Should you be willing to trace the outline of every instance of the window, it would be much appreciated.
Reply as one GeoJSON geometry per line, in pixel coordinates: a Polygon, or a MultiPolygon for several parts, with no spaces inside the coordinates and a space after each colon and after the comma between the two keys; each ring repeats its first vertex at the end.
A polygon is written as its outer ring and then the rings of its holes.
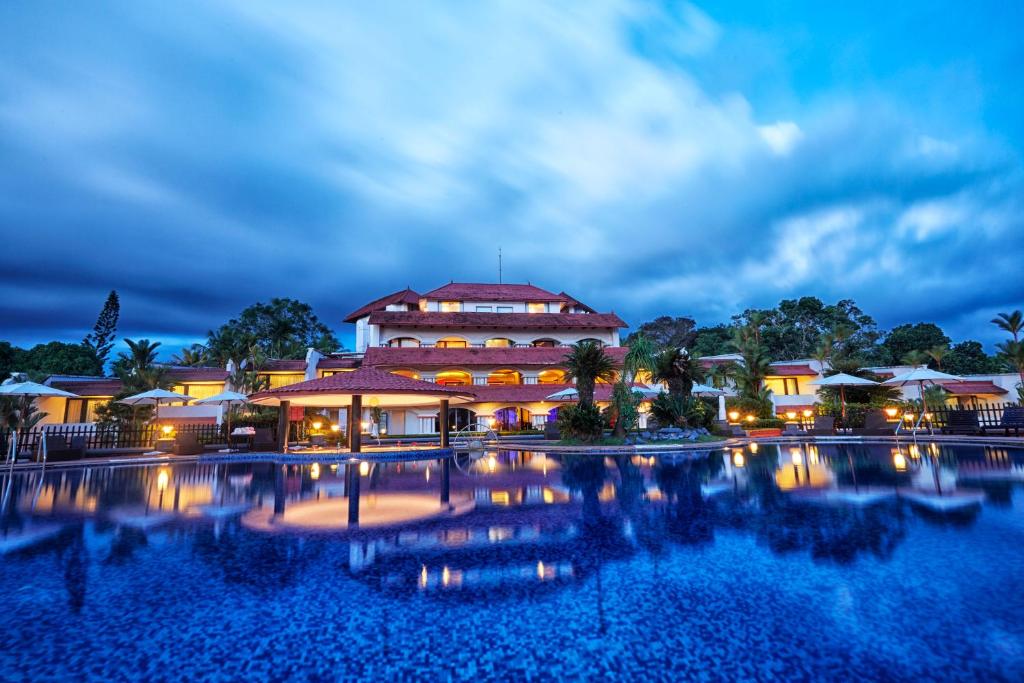
{"type": "Polygon", "coordinates": [[[799,394],[799,383],[797,378],[767,378],[764,382],[766,388],[770,390],[777,395],[795,395],[799,394]]]}
{"type": "Polygon", "coordinates": [[[388,341],[387,345],[390,347],[419,347],[421,343],[417,339],[409,337],[400,337],[398,338],[394,338],[388,341]]]}
{"type": "Polygon", "coordinates": [[[479,305],[475,307],[475,312],[493,312],[493,307],[489,305],[479,305]]]}
{"type": "Polygon", "coordinates": [[[496,313],[512,313],[514,309],[512,306],[496,306],[496,313]]]}
{"type": "Polygon", "coordinates": [[[490,373],[487,378],[487,385],[515,385],[520,384],[520,374],[513,370],[497,370],[490,373]]]}
{"type": "Polygon", "coordinates": [[[531,345],[535,347],[549,347],[549,348],[557,346],[557,341],[553,339],[540,339],[532,341],[531,345]]]}
{"type": "Polygon", "coordinates": [[[462,308],[461,302],[457,301],[441,301],[440,304],[440,312],[461,312],[462,308]]]}
{"type": "Polygon", "coordinates": [[[538,372],[538,384],[560,384],[565,383],[565,375],[564,371],[557,369],[549,369],[538,372]]]}
{"type": "Polygon", "coordinates": [[[420,375],[412,370],[402,369],[391,370],[391,373],[396,375],[413,379],[420,379],[420,375]]]}
{"type": "Polygon", "coordinates": [[[514,342],[512,340],[505,338],[496,338],[492,339],[485,340],[485,347],[490,348],[510,348],[514,346],[514,342]]]}
{"type": "Polygon", "coordinates": [[[542,313],[547,312],[547,303],[528,303],[527,307],[528,313],[542,313]]]}
{"type": "Polygon", "coordinates": [[[469,373],[462,371],[443,371],[436,374],[435,382],[443,386],[467,386],[472,384],[472,377],[469,373]]]}
{"type": "Polygon", "coordinates": [[[190,396],[194,399],[208,398],[224,391],[224,384],[187,384],[183,385],[176,385],[172,391],[190,396]]]}
{"type": "Polygon", "coordinates": [[[604,342],[598,339],[594,338],[587,338],[586,339],[578,340],[580,341],[577,343],[590,342],[602,347],[604,346],[604,342]]]}
{"type": "Polygon", "coordinates": [[[269,388],[273,389],[304,381],[305,375],[301,373],[266,373],[261,376],[269,378],[269,388]]]}
{"type": "Polygon", "coordinates": [[[435,346],[438,348],[467,348],[468,344],[467,340],[459,337],[445,337],[437,341],[435,346]]]}

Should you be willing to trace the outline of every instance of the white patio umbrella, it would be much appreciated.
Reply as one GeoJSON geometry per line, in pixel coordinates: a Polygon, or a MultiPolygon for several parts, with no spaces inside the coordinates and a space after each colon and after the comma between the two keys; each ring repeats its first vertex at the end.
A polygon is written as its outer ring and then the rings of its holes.
{"type": "Polygon", "coordinates": [[[928,413],[928,408],[923,390],[925,383],[940,385],[944,383],[964,382],[963,378],[931,369],[926,366],[920,366],[909,372],[896,376],[884,381],[882,384],[900,386],[917,383],[922,403],[922,414],[928,413]]]}
{"type": "Polygon", "coordinates": [[[691,392],[693,395],[707,397],[724,395],[724,391],[720,389],[707,385],[699,383],[694,383],[692,387],[691,392]]]}
{"type": "Polygon", "coordinates": [[[570,400],[574,399],[578,397],[578,390],[572,387],[567,388],[551,394],[545,397],[545,400],[557,401],[570,400]]]}
{"type": "Polygon", "coordinates": [[[118,403],[135,407],[142,405],[151,405],[155,407],[154,423],[159,422],[159,408],[161,404],[168,404],[178,402],[188,402],[193,400],[192,397],[163,389],[154,389],[134,395],[116,401],[118,403]]]}
{"type": "Polygon", "coordinates": [[[842,415],[845,420],[846,414],[845,386],[875,386],[879,383],[867,379],[844,373],[838,373],[818,380],[812,381],[807,384],[822,387],[838,387],[840,394],[842,415]]]}
{"type": "Polygon", "coordinates": [[[226,407],[227,411],[227,430],[230,449],[231,419],[231,408],[234,406],[244,405],[250,401],[247,395],[239,392],[229,391],[225,391],[215,395],[205,398],[195,400],[193,404],[216,405],[221,405],[226,407]]]}
{"type": "MultiPolygon", "coordinates": [[[[5,396],[34,399],[50,397],[79,398],[75,394],[46,385],[28,381],[18,382],[9,379],[0,384],[0,396],[5,396]]],[[[12,464],[17,458],[17,440],[22,421],[20,416],[13,430],[8,457],[12,464]]],[[[43,449],[45,461],[45,439],[43,449]]]]}

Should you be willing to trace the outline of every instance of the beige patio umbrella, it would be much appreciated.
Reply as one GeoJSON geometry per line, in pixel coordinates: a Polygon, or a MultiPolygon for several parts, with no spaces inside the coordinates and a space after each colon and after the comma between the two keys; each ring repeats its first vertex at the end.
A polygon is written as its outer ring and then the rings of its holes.
{"type": "MultiPolygon", "coordinates": [[[[9,379],[0,384],[0,396],[5,396],[34,399],[50,397],[79,398],[75,394],[46,385],[28,381],[19,382],[9,379]]],[[[8,459],[12,466],[17,457],[17,444],[18,434],[22,425],[22,418],[19,410],[17,420],[12,433],[8,459]]],[[[43,453],[45,462],[46,451],[44,438],[43,443],[43,453]]]]}
{"type": "Polygon", "coordinates": [[[195,400],[193,404],[217,405],[221,405],[225,407],[227,412],[227,430],[229,445],[230,449],[231,421],[231,407],[243,405],[249,402],[249,397],[243,393],[232,391],[225,391],[218,394],[205,398],[195,400]]]}
{"type": "Polygon", "coordinates": [[[964,382],[963,378],[931,369],[925,366],[921,366],[909,372],[887,379],[882,383],[887,385],[902,386],[917,383],[922,403],[922,416],[928,412],[928,408],[923,390],[926,383],[937,385],[954,382],[964,382]]]}
{"type": "Polygon", "coordinates": [[[118,403],[135,407],[142,405],[150,405],[155,407],[154,424],[159,423],[159,408],[161,404],[167,404],[179,402],[188,402],[194,400],[190,396],[162,389],[154,389],[134,395],[116,401],[118,403]]]}
{"type": "Polygon", "coordinates": [[[812,381],[807,384],[822,387],[838,387],[841,401],[841,413],[844,421],[846,417],[846,410],[845,387],[850,386],[875,386],[879,383],[867,379],[844,373],[838,373],[818,380],[812,381]]]}

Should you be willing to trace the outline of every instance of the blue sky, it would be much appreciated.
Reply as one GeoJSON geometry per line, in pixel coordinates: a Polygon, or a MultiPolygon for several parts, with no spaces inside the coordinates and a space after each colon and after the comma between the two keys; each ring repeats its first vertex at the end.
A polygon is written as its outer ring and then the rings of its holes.
{"type": "Polygon", "coordinates": [[[733,312],[809,293],[830,301],[852,297],[882,325],[936,320],[955,338],[998,339],[988,322],[995,312],[1024,306],[1024,203],[1021,3],[661,3],[591,0],[585,2],[279,3],[238,2],[4,3],[0,6],[0,256],[0,337],[23,343],[82,337],[111,287],[122,294],[122,335],[164,339],[171,345],[194,340],[256,300],[285,295],[311,302],[323,319],[346,335],[341,317],[361,303],[398,288],[430,289],[449,280],[493,281],[498,247],[503,249],[506,281],[531,281],[621,313],[632,325],[659,314],[691,315],[704,325],[727,320],[733,312]]]}

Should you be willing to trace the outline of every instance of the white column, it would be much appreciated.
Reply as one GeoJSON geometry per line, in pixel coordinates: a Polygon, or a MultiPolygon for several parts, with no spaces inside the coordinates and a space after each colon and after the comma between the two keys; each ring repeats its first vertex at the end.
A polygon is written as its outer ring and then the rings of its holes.
{"type": "Polygon", "coordinates": [[[718,396],[718,421],[727,421],[726,402],[726,398],[724,394],[718,396]]]}

